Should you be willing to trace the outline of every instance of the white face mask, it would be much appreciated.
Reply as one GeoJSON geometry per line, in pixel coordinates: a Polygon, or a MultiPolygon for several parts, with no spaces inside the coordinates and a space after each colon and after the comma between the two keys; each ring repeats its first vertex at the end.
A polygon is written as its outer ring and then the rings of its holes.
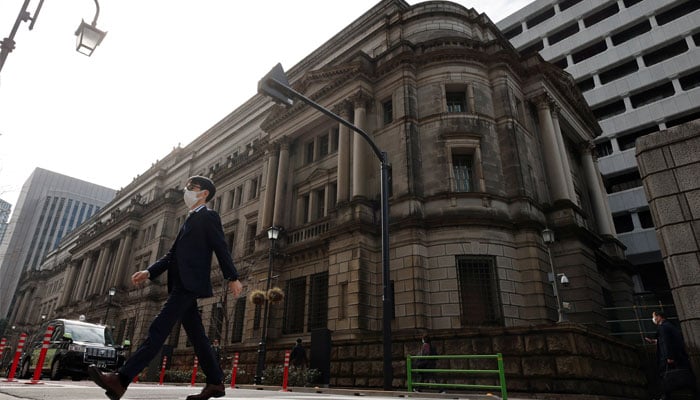
{"type": "Polygon", "coordinates": [[[190,209],[199,201],[199,197],[198,197],[201,192],[193,191],[185,189],[183,196],[184,201],[187,207],[190,209]]]}

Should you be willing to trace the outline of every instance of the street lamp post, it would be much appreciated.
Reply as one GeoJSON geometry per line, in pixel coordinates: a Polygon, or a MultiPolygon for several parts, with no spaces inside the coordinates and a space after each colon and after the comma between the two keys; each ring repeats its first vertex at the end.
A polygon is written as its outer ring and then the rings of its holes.
{"type": "Polygon", "coordinates": [[[554,233],[551,229],[545,228],[542,232],[543,241],[544,241],[547,247],[548,257],[551,270],[553,291],[557,305],[558,320],[556,321],[559,323],[563,322],[565,319],[558,287],[557,280],[558,276],[555,269],[551,254],[551,244],[555,243],[555,238],[554,233]]]}
{"type": "Polygon", "coordinates": [[[108,302],[104,318],[104,325],[107,325],[107,320],[110,307],[112,303],[112,299],[116,293],[116,289],[115,287],[111,287],[108,292],[108,302]]]}
{"type": "Polygon", "coordinates": [[[380,150],[369,135],[363,130],[305,96],[292,88],[280,63],[278,63],[268,74],[259,81],[258,92],[270,97],[275,101],[286,106],[293,106],[295,97],[305,103],[356,132],[368,143],[380,162],[381,182],[381,218],[383,293],[382,299],[383,309],[383,362],[384,390],[391,390],[393,377],[391,319],[393,310],[390,282],[389,249],[389,208],[388,203],[389,167],[387,153],[380,150]]]}
{"type": "Polygon", "coordinates": [[[258,349],[258,358],[256,370],[256,374],[254,378],[254,384],[259,385],[263,383],[263,376],[265,367],[268,318],[270,299],[266,297],[268,296],[271,288],[271,283],[274,257],[276,249],[275,246],[282,228],[276,226],[272,226],[267,230],[267,234],[270,244],[268,270],[266,281],[266,288],[265,292],[266,296],[264,303],[263,319],[261,333],[261,337],[258,349]]]}
{"type": "MultiPolygon", "coordinates": [[[[21,22],[31,21],[28,29],[32,30],[45,0],[40,0],[32,16],[27,10],[31,0],[25,0],[21,9],[16,19],[9,36],[0,42],[0,71],[1,71],[8,56],[15,48],[16,43],[14,39],[21,22]]],[[[77,51],[83,54],[90,56],[96,47],[100,44],[106,33],[96,28],[97,19],[99,15],[99,5],[98,0],[94,0],[96,5],[97,9],[94,19],[91,25],[86,24],[83,20],[76,33],[78,37],[77,51]]]]}

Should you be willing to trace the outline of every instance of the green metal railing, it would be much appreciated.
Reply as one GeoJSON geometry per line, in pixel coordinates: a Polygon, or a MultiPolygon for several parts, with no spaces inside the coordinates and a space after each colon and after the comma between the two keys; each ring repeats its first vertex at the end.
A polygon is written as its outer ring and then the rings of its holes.
{"type": "Polygon", "coordinates": [[[407,356],[406,364],[407,370],[407,388],[409,392],[413,391],[414,387],[423,387],[444,389],[445,388],[451,388],[479,390],[483,389],[490,390],[500,390],[502,399],[507,400],[507,393],[502,353],[492,355],[445,355],[423,356],[407,356]],[[499,385],[479,385],[475,384],[443,383],[413,382],[413,373],[444,374],[490,375],[498,375],[499,385]],[[495,359],[497,362],[497,369],[493,370],[485,369],[442,369],[438,368],[430,369],[413,368],[412,364],[414,360],[461,360],[464,359],[495,359]]]}

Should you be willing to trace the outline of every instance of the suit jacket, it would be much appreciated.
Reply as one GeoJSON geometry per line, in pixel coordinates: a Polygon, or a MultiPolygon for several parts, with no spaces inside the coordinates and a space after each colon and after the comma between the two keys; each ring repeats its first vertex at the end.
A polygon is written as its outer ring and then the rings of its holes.
{"type": "Polygon", "coordinates": [[[238,280],[238,275],[225,239],[219,214],[205,207],[189,216],[181,228],[175,241],[167,253],[148,268],[150,275],[149,279],[153,280],[165,271],[168,270],[168,292],[172,290],[177,274],[182,285],[185,289],[194,293],[199,297],[213,297],[213,291],[210,277],[212,253],[216,254],[220,268],[226,280],[238,280]]]}
{"type": "Polygon", "coordinates": [[[667,321],[665,321],[658,327],[657,350],[657,360],[659,367],[662,371],[666,369],[667,359],[673,359],[675,362],[672,367],[679,368],[687,368],[689,365],[689,360],[681,333],[674,325],[667,321]]]}

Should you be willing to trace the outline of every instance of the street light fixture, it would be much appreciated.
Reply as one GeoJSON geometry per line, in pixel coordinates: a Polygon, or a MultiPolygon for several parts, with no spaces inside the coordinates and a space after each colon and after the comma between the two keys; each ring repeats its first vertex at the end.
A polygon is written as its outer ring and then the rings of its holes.
{"type": "Polygon", "coordinates": [[[393,308],[390,281],[389,250],[389,208],[388,204],[389,172],[388,156],[386,152],[381,151],[368,134],[360,128],[345,120],[338,115],[318,104],[292,88],[280,63],[278,63],[268,74],[259,81],[258,92],[268,96],[274,101],[286,106],[293,106],[295,97],[305,103],[356,132],[368,143],[380,162],[381,178],[381,218],[383,293],[382,299],[383,307],[383,362],[384,390],[391,390],[393,378],[391,322],[393,308]]]}
{"type": "Polygon", "coordinates": [[[96,25],[100,10],[98,0],[95,0],[96,8],[96,13],[91,25],[88,25],[83,19],[80,25],[76,31],[77,41],[76,51],[87,56],[91,56],[96,47],[99,45],[106,35],[106,32],[99,30],[96,25]]]}
{"type": "MultiPolygon", "coordinates": [[[[553,230],[546,228],[541,233],[544,242],[547,246],[548,257],[551,270],[553,291],[557,305],[557,309],[558,317],[557,323],[565,322],[565,317],[562,306],[561,298],[560,298],[557,280],[558,276],[555,269],[551,254],[551,246],[555,241],[555,236],[553,230]]],[[[568,284],[568,278],[562,274],[562,284],[565,278],[568,284]]]]}
{"type": "Polygon", "coordinates": [[[107,320],[110,307],[112,303],[112,299],[116,293],[116,289],[115,287],[111,287],[108,292],[108,302],[104,318],[104,325],[107,325],[107,320]]]}
{"type": "Polygon", "coordinates": [[[266,298],[264,302],[263,322],[258,350],[258,359],[256,369],[256,374],[254,378],[254,382],[257,386],[263,383],[263,376],[265,367],[267,334],[268,324],[268,317],[270,301],[268,297],[270,292],[274,257],[276,250],[276,243],[283,228],[275,226],[271,226],[267,231],[267,235],[270,243],[268,270],[265,294],[266,298]]]}
{"type": "MultiPolygon", "coordinates": [[[[31,21],[28,29],[32,30],[45,0],[40,0],[32,16],[27,10],[31,0],[25,0],[12,28],[10,35],[6,38],[0,41],[0,71],[1,71],[8,56],[15,48],[16,43],[14,39],[21,22],[31,21]]],[[[96,47],[100,44],[106,33],[96,28],[96,24],[99,13],[99,5],[98,0],[94,0],[97,8],[97,12],[91,25],[86,24],[83,20],[76,33],[78,37],[77,51],[83,54],[90,56],[96,47]]]]}

